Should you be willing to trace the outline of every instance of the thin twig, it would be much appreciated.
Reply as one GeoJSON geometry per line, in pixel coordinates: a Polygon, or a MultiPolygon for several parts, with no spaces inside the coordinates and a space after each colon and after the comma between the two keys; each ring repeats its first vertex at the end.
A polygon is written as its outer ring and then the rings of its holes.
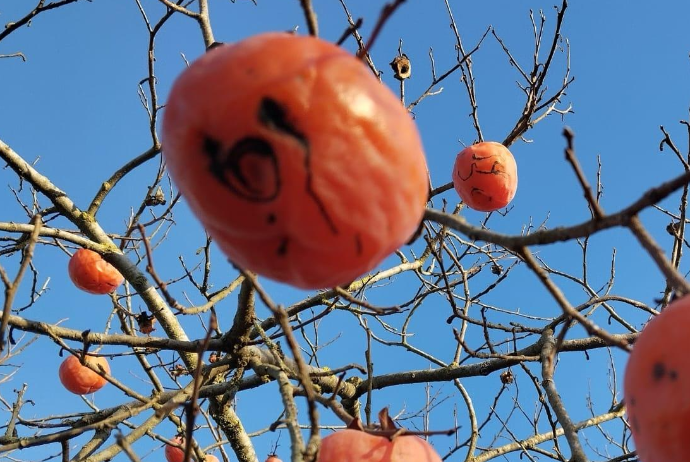
{"type": "Polygon", "coordinates": [[[12,407],[11,415],[7,423],[7,427],[5,433],[5,437],[8,438],[16,437],[16,425],[20,410],[24,403],[24,395],[27,389],[27,385],[25,382],[20,390],[15,390],[17,394],[17,397],[12,407]]]}
{"type": "Polygon", "coordinates": [[[375,315],[380,315],[396,313],[400,312],[401,310],[400,306],[382,307],[378,307],[371,304],[362,300],[357,298],[344,289],[340,287],[335,287],[334,289],[337,294],[341,297],[349,302],[357,305],[372,311],[375,315]]]}
{"type": "Polygon", "coordinates": [[[4,30],[0,31],[0,41],[21,27],[30,23],[34,17],[41,13],[67,5],[78,1],[80,0],[60,0],[44,5],[44,2],[39,2],[38,6],[23,17],[17,21],[9,22],[5,25],[4,30]]]}
{"type": "Polygon", "coordinates": [[[42,224],[42,219],[41,215],[37,214],[32,218],[33,229],[29,237],[28,245],[24,249],[21,263],[14,281],[10,282],[4,270],[0,267],[2,279],[5,286],[5,298],[3,306],[2,319],[0,323],[0,352],[4,351],[5,347],[5,336],[11,313],[12,306],[18,289],[23,277],[33,258],[34,249],[39,236],[42,224]]]}
{"type": "Polygon", "coordinates": [[[312,5],[312,0],[300,0],[300,4],[304,13],[309,33],[311,36],[318,37],[318,26],[317,17],[312,5]]]}
{"type": "Polygon", "coordinates": [[[574,145],[574,132],[568,127],[564,127],[563,134],[567,141],[567,146],[565,150],[565,155],[567,160],[571,165],[574,171],[582,189],[591,211],[595,219],[600,219],[604,217],[604,212],[599,203],[596,199],[580,165],[575,154],[574,145]]]}
{"type": "Polygon", "coordinates": [[[153,261],[153,252],[150,245],[149,240],[146,236],[144,226],[138,223],[137,227],[141,234],[145,247],[148,263],[146,267],[147,272],[150,274],[160,289],[166,301],[170,307],[182,312],[185,308],[171,295],[167,289],[167,285],[157,274],[153,261]]]}
{"type": "Polygon", "coordinates": [[[354,34],[361,27],[363,23],[363,18],[358,18],[356,22],[348,27],[343,33],[340,38],[336,41],[336,45],[340,46],[346,41],[349,36],[354,34]]]}
{"type": "Polygon", "coordinates": [[[369,54],[369,50],[371,49],[383,27],[398,7],[407,0],[395,0],[391,3],[385,4],[377,21],[372,31],[370,38],[365,47],[359,50],[357,54],[358,58],[362,59],[369,54]]]}
{"type": "Polygon", "coordinates": [[[690,294],[690,284],[676,268],[671,263],[666,257],[662,248],[657,244],[649,233],[645,230],[636,214],[629,221],[627,226],[632,232],[641,244],[647,251],[669,282],[674,288],[679,295],[690,294]]]}
{"type": "Polygon", "coordinates": [[[524,247],[517,250],[518,253],[529,267],[537,276],[552,296],[560,306],[565,315],[579,322],[589,334],[599,337],[610,345],[618,347],[630,352],[630,347],[629,342],[613,335],[596,325],[581,313],[573,308],[563,293],[553,281],[549,278],[547,273],[538,263],[528,248],[524,247]]]}

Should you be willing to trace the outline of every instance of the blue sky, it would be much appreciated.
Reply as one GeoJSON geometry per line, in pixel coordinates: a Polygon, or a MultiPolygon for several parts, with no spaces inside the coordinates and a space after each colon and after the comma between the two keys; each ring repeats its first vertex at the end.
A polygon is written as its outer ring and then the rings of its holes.
{"type": "MultiPolygon", "coordinates": [[[[645,190],[680,173],[682,166],[670,151],[659,152],[662,124],[684,150],[688,133],[677,121],[687,119],[690,100],[690,36],[687,32],[690,3],[683,1],[636,2],[620,1],[570,2],[562,32],[570,43],[570,68],[575,80],[562,101],[574,108],[564,121],[556,114],[540,123],[510,149],[518,161],[519,188],[509,216],[490,220],[491,229],[518,235],[527,222],[541,223],[548,215],[548,227],[579,223],[590,216],[573,173],[564,159],[562,129],[566,124],[574,130],[578,157],[591,182],[595,178],[598,156],[602,157],[603,209],[612,213],[633,201],[645,190]]],[[[134,0],[93,0],[45,13],[0,43],[0,54],[22,51],[28,60],[0,59],[0,138],[30,162],[40,157],[36,167],[70,195],[79,206],[86,207],[104,178],[150,146],[146,115],[137,94],[137,83],[146,76],[146,30],[134,0]]],[[[408,0],[390,20],[372,51],[372,58],[384,72],[383,81],[396,92],[398,87],[387,64],[396,53],[400,37],[413,66],[413,76],[406,84],[407,101],[415,99],[430,84],[429,49],[433,47],[437,74],[454,65],[454,43],[443,0],[408,0]]],[[[414,110],[435,186],[447,183],[456,153],[475,140],[466,94],[457,74],[442,83],[443,93],[428,98],[414,110]]],[[[533,50],[529,10],[545,12],[547,37],[555,23],[554,1],[450,1],[467,50],[472,48],[490,25],[512,50],[516,59],[528,68],[533,50]]],[[[520,78],[491,34],[473,59],[481,126],[486,139],[500,141],[511,130],[524,101],[516,82],[520,78]]],[[[50,276],[50,292],[25,316],[81,329],[105,325],[110,313],[108,300],[76,291],[66,276],[67,257],[53,247],[45,247],[35,256],[42,280],[50,276]]],[[[593,287],[600,287],[608,277],[612,246],[618,251],[615,292],[652,305],[665,285],[661,276],[630,235],[622,230],[609,230],[591,239],[590,266],[593,287]]],[[[212,22],[217,41],[232,42],[263,31],[295,29],[307,33],[298,1],[211,1],[212,22]]],[[[42,338],[19,359],[23,365],[11,382],[0,384],[0,395],[10,401],[13,389],[25,381],[36,404],[25,416],[88,410],[80,398],[62,393],[55,374],[59,360],[56,346],[42,338]]],[[[572,354],[556,376],[575,421],[587,416],[585,390],[590,389],[600,412],[606,409],[607,354],[600,350],[589,361],[572,354]]],[[[204,52],[199,31],[190,19],[178,16],[157,39],[157,64],[160,95],[163,101],[176,75],[185,67],[181,54],[191,61],[204,52]]],[[[559,309],[531,274],[523,269],[483,302],[545,316],[559,309]]],[[[106,231],[122,232],[132,204],[138,204],[159,165],[157,158],[119,184],[97,216],[106,231]]],[[[165,278],[179,275],[178,253],[191,262],[204,239],[200,226],[182,202],[175,215],[177,226],[155,259],[160,266],[174,268],[165,278]]],[[[257,431],[279,415],[276,388],[266,387],[239,400],[238,409],[249,431],[257,431]]],[[[441,298],[431,302],[424,317],[413,324],[416,344],[447,358],[447,331],[439,342],[437,327],[448,317],[441,298]]],[[[335,41],[346,27],[338,0],[315,1],[322,38],[335,41]]],[[[577,272],[580,264],[577,245],[571,243],[538,248],[539,254],[559,270],[577,272]]],[[[18,186],[12,170],[0,169],[0,221],[27,221],[6,185],[18,186]]],[[[404,387],[381,394],[374,404],[417,410],[424,399],[424,387],[404,387]]],[[[359,349],[363,333],[351,317],[339,316],[321,327],[324,340],[350,336],[359,349]]],[[[430,366],[423,360],[411,365],[399,351],[376,347],[377,373],[430,366]]],[[[383,2],[349,0],[352,16],[365,18],[362,34],[367,38],[383,2]]],[[[498,377],[468,379],[479,409],[492,403],[498,377]]],[[[664,230],[668,220],[655,211],[641,216],[664,248],[670,248],[671,239],[664,230]]],[[[16,19],[34,3],[23,0],[0,0],[0,25],[16,19]]],[[[265,283],[275,300],[288,305],[305,294],[279,284],[265,283]]],[[[349,344],[341,339],[322,356],[336,366],[343,362],[349,344]]],[[[12,456],[25,460],[40,460],[60,451],[55,444],[12,456]]],[[[547,84],[556,90],[566,67],[565,54],[558,54],[547,84]]],[[[215,282],[219,286],[235,275],[217,252],[215,282]]],[[[123,399],[117,392],[103,390],[94,397],[99,408],[115,404],[123,399]]],[[[144,441],[137,447],[146,460],[161,460],[158,445],[144,441]]],[[[124,361],[114,361],[113,370],[137,383],[136,371],[124,361]]],[[[383,290],[373,300],[390,305],[404,298],[402,293],[383,290]]],[[[277,435],[269,434],[256,439],[257,451],[262,459],[277,435]]],[[[448,412],[434,412],[431,424],[442,429],[453,425],[448,412]]],[[[450,384],[434,384],[433,388],[459,406],[459,398],[450,384]]],[[[580,289],[559,281],[574,304],[586,298],[580,289]]],[[[152,18],[163,10],[154,0],[141,0],[152,18]]],[[[281,457],[288,461],[288,434],[281,435],[281,457]]],[[[230,323],[235,296],[224,304],[225,321],[230,323]]],[[[467,210],[463,216],[477,224],[485,215],[467,210]]],[[[449,439],[433,438],[441,452],[453,443],[449,439]]],[[[677,194],[661,204],[676,212],[677,194]]],[[[12,272],[17,260],[1,259],[0,263],[12,272]]],[[[454,205],[458,199],[452,190],[441,196],[454,205]]],[[[190,320],[190,337],[199,332],[197,321],[190,320]]],[[[638,327],[646,319],[632,317],[638,327]]],[[[353,50],[351,38],[344,46],[353,50]]],[[[137,390],[147,392],[142,381],[137,390]]]]}

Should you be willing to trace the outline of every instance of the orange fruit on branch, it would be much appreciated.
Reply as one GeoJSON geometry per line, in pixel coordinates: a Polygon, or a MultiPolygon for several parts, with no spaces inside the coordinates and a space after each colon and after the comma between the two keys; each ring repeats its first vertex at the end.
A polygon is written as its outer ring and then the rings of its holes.
{"type": "Polygon", "coordinates": [[[625,370],[624,385],[624,399],[628,419],[639,458],[641,462],[690,462],[690,445],[686,442],[690,431],[690,359],[687,352],[690,348],[690,296],[685,296],[674,301],[646,325],[635,342],[625,370]]]}
{"type": "Polygon", "coordinates": [[[392,421],[388,416],[386,408],[379,413],[382,427],[382,431],[369,431],[362,428],[359,419],[355,419],[349,428],[335,432],[322,439],[318,455],[317,462],[442,462],[441,458],[429,443],[416,435],[399,434],[392,421]]]}
{"type": "MultiPolygon", "coordinates": [[[[184,456],[184,449],[179,447],[168,444],[166,444],[164,451],[165,457],[168,462],[183,462],[184,456]]],[[[178,435],[171,439],[170,441],[175,444],[180,445],[184,448],[185,442],[184,437],[178,435]]],[[[207,461],[209,460],[207,455],[207,461]]]]}
{"type": "Polygon", "coordinates": [[[234,44],[215,46],[178,77],[167,100],[162,129],[163,152],[171,175],[197,217],[231,261],[244,269],[303,288],[322,288],[346,284],[373,268],[411,237],[420,224],[428,195],[428,173],[420,137],[409,113],[394,94],[380,82],[362,62],[338,46],[316,38],[282,33],[265,33],[234,44]]]}
{"type": "Polygon", "coordinates": [[[69,262],[68,267],[69,276],[74,284],[80,289],[93,294],[107,294],[113,292],[124,280],[123,276],[111,264],[107,262],[96,252],[86,249],[78,249],[72,256],[69,262]]]}
{"type": "Polygon", "coordinates": [[[497,210],[506,206],[512,201],[516,192],[518,182],[516,162],[511,152],[501,143],[493,142],[482,142],[466,148],[459,153],[456,158],[452,176],[454,188],[467,206],[475,210],[488,212],[497,210]]]}
{"type": "MultiPolygon", "coordinates": [[[[70,392],[81,395],[91,393],[100,390],[107,382],[107,380],[88,367],[82,365],[76,356],[70,355],[62,363],[59,368],[59,378],[64,387],[70,392]]],[[[99,357],[87,355],[86,360],[87,363],[98,368],[100,365],[106,373],[110,373],[109,365],[105,357],[99,357]]]]}

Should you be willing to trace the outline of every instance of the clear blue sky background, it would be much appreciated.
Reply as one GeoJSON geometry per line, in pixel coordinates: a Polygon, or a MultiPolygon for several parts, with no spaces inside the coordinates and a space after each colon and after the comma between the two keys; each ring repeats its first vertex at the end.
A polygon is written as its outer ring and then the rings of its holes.
{"type": "MultiPolygon", "coordinates": [[[[548,215],[548,227],[578,223],[590,217],[585,202],[563,154],[562,127],[567,124],[575,131],[577,155],[592,182],[601,156],[605,211],[613,212],[635,200],[646,189],[680,173],[680,164],[670,152],[659,153],[660,125],[665,125],[684,149],[687,131],[676,122],[688,117],[690,68],[689,2],[683,0],[650,2],[615,1],[594,2],[572,1],[562,30],[571,45],[571,73],[576,79],[563,101],[575,110],[564,120],[554,114],[527,134],[530,144],[518,141],[511,149],[517,160],[521,180],[512,212],[504,219],[491,218],[492,229],[517,235],[530,220],[539,225],[548,215]]],[[[93,0],[44,14],[0,43],[0,54],[22,51],[28,60],[0,59],[0,138],[30,162],[40,157],[36,167],[70,195],[78,205],[85,208],[105,178],[150,145],[146,115],[137,94],[137,83],[146,76],[147,33],[134,0],[93,0]]],[[[454,65],[454,42],[443,0],[409,0],[390,21],[371,53],[386,82],[396,92],[398,87],[386,63],[396,54],[399,37],[413,64],[413,77],[405,84],[408,102],[418,97],[431,81],[428,52],[432,46],[438,74],[454,65]]],[[[426,99],[415,111],[435,186],[448,182],[456,152],[475,140],[466,96],[458,74],[443,82],[443,94],[426,99]]],[[[555,1],[485,1],[477,2],[450,1],[466,47],[470,50],[491,24],[526,69],[530,67],[533,40],[528,10],[544,9],[549,33],[555,24],[555,1]]],[[[496,41],[490,35],[473,59],[481,124],[487,140],[503,140],[518,118],[524,98],[514,81],[520,79],[496,41]]],[[[42,281],[50,276],[49,293],[25,316],[80,329],[104,325],[110,312],[108,299],[77,292],[66,276],[67,256],[53,248],[41,248],[36,261],[42,281]]],[[[617,248],[617,276],[615,292],[653,305],[664,285],[661,276],[627,233],[612,229],[592,239],[590,270],[595,288],[607,281],[612,246],[617,248]]],[[[24,418],[88,410],[80,398],[62,391],[57,378],[58,352],[53,343],[41,338],[18,361],[22,366],[11,381],[0,385],[0,395],[10,402],[21,383],[29,383],[28,397],[36,404],[23,410],[24,418]]],[[[248,0],[211,0],[215,39],[230,43],[262,31],[294,29],[307,33],[298,1],[258,0],[258,7],[248,0]]],[[[608,409],[606,352],[599,352],[588,364],[583,357],[569,357],[556,376],[575,421],[587,417],[585,394],[590,388],[598,413],[608,409]]],[[[204,51],[196,24],[181,16],[170,23],[157,40],[159,91],[163,101],[174,78],[185,67],[180,52],[191,61],[204,51]]],[[[530,273],[522,272],[484,302],[539,315],[551,315],[559,309],[530,273]]],[[[120,184],[97,215],[105,230],[121,233],[131,205],[139,203],[158,166],[155,160],[120,184]]],[[[180,274],[177,255],[182,253],[187,261],[196,261],[194,251],[204,243],[200,227],[183,203],[175,214],[178,225],[156,256],[160,268],[172,268],[166,279],[180,274]]],[[[258,430],[280,414],[276,388],[241,395],[237,408],[248,431],[258,430]]],[[[448,349],[434,332],[447,315],[446,307],[414,326],[416,344],[448,360],[448,349]]],[[[338,0],[316,0],[322,37],[333,42],[344,32],[345,19],[338,0]]],[[[423,387],[403,387],[376,398],[376,408],[390,403],[393,411],[418,409],[424,400],[423,387]]],[[[0,170],[0,221],[27,221],[6,185],[18,186],[12,170],[0,170]]],[[[577,246],[570,244],[538,249],[548,262],[558,270],[577,272],[580,264],[577,246]]],[[[497,376],[468,380],[478,409],[485,412],[498,386],[497,376]]],[[[351,0],[347,3],[355,17],[365,17],[362,34],[367,37],[383,2],[351,0]]],[[[424,362],[399,364],[396,351],[376,349],[377,373],[429,366],[424,362]]],[[[18,19],[35,3],[27,0],[0,0],[0,25],[18,19]]],[[[349,316],[340,324],[324,324],[321,338],[329,340],[345,329],[361,347],[361,331],[349,316]]],[[[145,394],[148,389],[137,371],[122,360],[113,362],[113,372],[145,394]]],[[[341,341],[322,356],[334,366],[353,361],[364,363],[363,352],[346,360],[347,344],[341,341]]],[[[666,249],[671,239],[663,230],[668,220],[655,211],[642,216],[666,249]]],[[[266,285],[276,300],[287,305],[305,294],[271,282],[266,285]]],[[[32,462],[59,453],[58,444],[11,455],[32,462]]],[[[145,460],[163,460],[158,444],[143,440],[136,447],[145,460]]],[[[565,69],[565,54],[559,54],[553,66],[548,88],[556,90],[565,69]]],[[[120,393],[105,389],[94,396],[97,407],[106,407],[122,401],[120,393]]],[[[214,254],[218,287],[234,275],[219,253],[214,254]]],[[[451,412],[436,412],[430,421],[435,429],[452,427],[451,412]]],[[[450,385],[434,384],[433,390],[461,407],[461,401],[450,385]]],[[[262,458],[277,435],[269,434],[256,439],[257,451],[262,458]]],[[[219,308],[228,327],[236,301],[234,297],[219,308]]],[[[567,284],[562,287],[575,304],[587,297],[567,284]]],[[[153,19],[163,10],[153,0],[141,1],[153,19]]],[[[288,461],[288,433],[281,436],[280,456],[288,461]]],[[[453,444],[450,439],[434,438],[440,453],[453,444]]],[[[466,218],[478,224],[484,215],[467,210],[466,218]]],[[[450,191],[441,196],[454,205],[458,198],[450,191]]],[[[397,302],[395,294],[383,292],[389,305],[397,302]]],[[[1,260],[13,272],[17,260],[1,260]]],[[[191,338],[200,332],[193,330],[197,320],[189,320],[191,338]]],[[[675,210],[676,196],[663,204],[675,210]]],[[[625,356],[616,353],[620,373],[625,356]]],[[[166,435],[165,425],[156,429],[166,435]]]]}

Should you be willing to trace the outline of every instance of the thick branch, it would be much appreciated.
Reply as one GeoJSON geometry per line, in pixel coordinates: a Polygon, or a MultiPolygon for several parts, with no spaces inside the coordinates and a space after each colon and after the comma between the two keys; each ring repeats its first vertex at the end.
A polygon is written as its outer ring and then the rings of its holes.
{"type": "MultiPolygon", "coordinates": [[[[434,369],[413,370],[376,376],[372,378],[372,389],[376,390],[403,384],[451,381],[459,378],[485,376],[524,361],[526,357],[533,357],[534,361],[538,361],[542,346],[540,341],[527,347],[501,358],[491,359],[468,365],[455,365],[434,369]]],[[[558,352],[577,351],[587,351],[610,346],[609,342],[595,336],[580,339],[564,341],[558,352]]],[[[367,391],[369,381],[365,380],[357,384],[355,393],[348,398],[357,398],[364,395],[367,391]]],[[[634,342],[638,334],[624,334],[620,335],[610,334],[618,342],[634,342]]]]}
{"type": "MultiPolygon", "coordinates": [[[[108,247],[111,251],[103,255],[106,260],[115,266],[137,291],[146,304],[149,310],[158,320],[168,336],[176,340],[189,340],[179,322],[165,302],[145,276],[125,255],[121,254],[119,250],[93,217],[81,211],[64,192],[57,187],[46,177],[42,175],[0,139],[0,156],[16,173],[49,199],[61,214],[67,218],[91,239],[108,247]]],[[[196,365],[196,355],[187,353],[182,356],[188,368],[194,369],[196,365]]]]}
{"type": "Polygon", "coordinates": [[[579,224],[567,227],[558,227],[547,230],[541,230],[525,235],[513,236],[497,233],[484,228],[472,226],[462,217],[445,213],[434,209],[426,209],[424,218],[459,231],[471,239],[489,242],[514,250],[524,246],[543,245],[586,237],[602,230],[620,226],[627,226],[632,218],[644,209],[666,198],[674,192],[690,182],[690,171],[684,173],[656,187],[649,189],[636,201],[626,208],[600,219],[592,219],[579,224]]]}
{"type": "MultiPolygon", "coordinates": [[[[555,432],[551,431],[535,435],[529,438],[489,450],[469,460],[468,462],[485,462],[502,456],[509,453],[533,448],[537,445],[561,436],[564,434],[563,428],[557,428],[555,432]]],[[[579,431],[583,429],[599,425],[605,422],[620,418],[624,415],[624,408],[617,411],[604,414],[579,422],[573,425],[574,431],[579,431]]]]}
{"type": "Polygon", "coordinates": [[[561,425],[572,454],[571,462],[589,462],[580,443],[576,430],[567,412],[555,385],[553,377],[555,368],[556,348],[556,343],[551,330],[545,330],[542,336],[543,346],[541,353],[542,373],[542,386],[543,386],[550,404],[556,415],[558,420],[561,425]]]}

